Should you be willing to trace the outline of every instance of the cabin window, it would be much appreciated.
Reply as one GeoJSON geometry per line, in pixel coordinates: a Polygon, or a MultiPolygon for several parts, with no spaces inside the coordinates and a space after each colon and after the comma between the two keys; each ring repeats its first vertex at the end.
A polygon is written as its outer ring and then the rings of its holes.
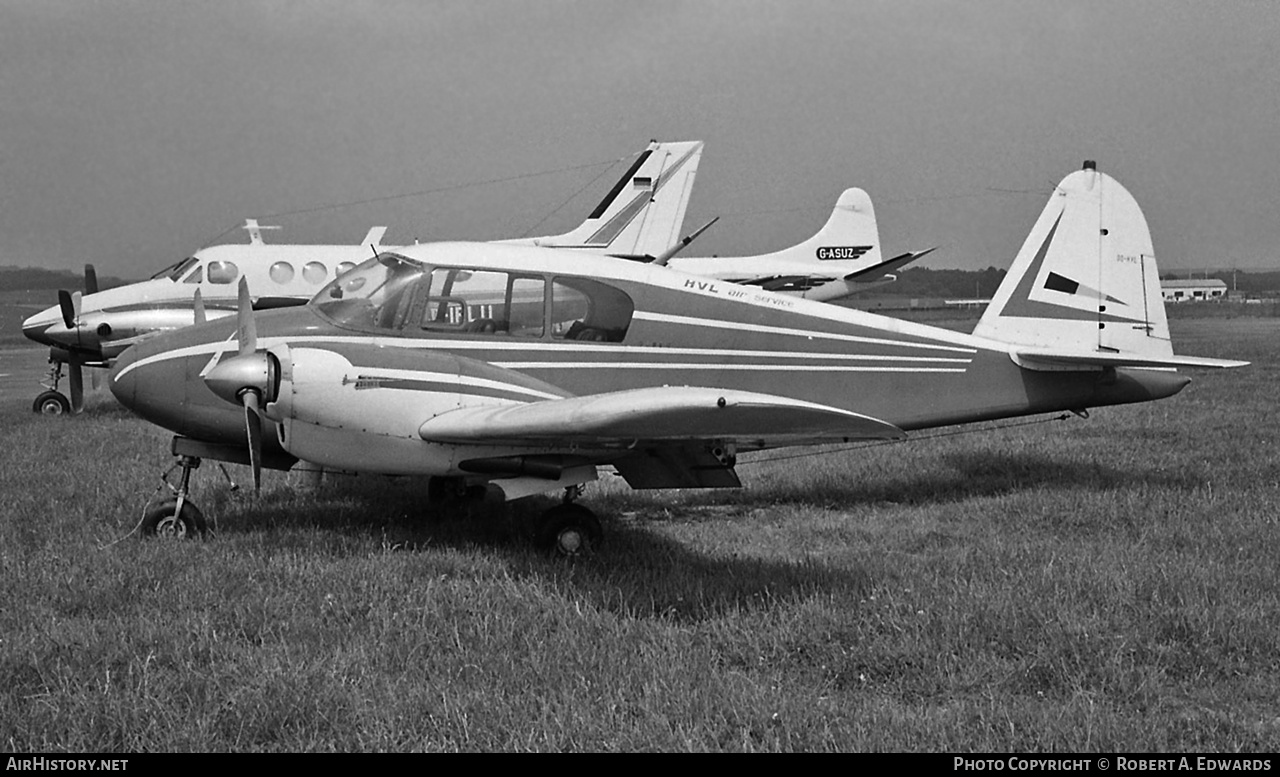
{"type": "Polygon", "coordinates": [[[229,284],[234,282],[239,275],[238,267],[232,262],[212,261],[207,264],[208,281],[213,284],[229,284]]]}
{"type": "Polygon", "coordinates": [[[620,342],[624,339],[634,311],[634,305],[628,294],[598,281],[582,278],[555,277],[551,285],[551,324],[553,337],[569,340],[605,342],[620,342]]]}
{"type": "Polygon", "coordinates": [[[336,270],[336,275],[341,275],[353,269],[356,265],[354,263],[347,261],[338,263],[336,270]]]}
{"type": "Polygon", "coordinates": [[[306,282],[313,284],[319,284],[323,282],[327,276],[327,267],[320,262],[312,261],[304,265],[303,270],[303,277],[306,282]]]}
{"type": "Polygon", "coordinates": [[[203,266],[197,266],[184,281],[184,283],[193,284],[199,284],[203,282],[204,276],[204,270],[203,266]]]}
{"type": "Polygon", "coordinates": [[[408,322],[417,322],[423,330],[523,337],[541,337],[545,328],[546,281],[540,277],[495,271],[454,268],[437,268],[431,273],[429,285],[411,302],[403,302],[391,326],[401,326],[408,322]]]}
{"type": "Polygon", "coordinates": [[[269,269],[269,276],[273,282],[281,284],[289,283],[294,278],[295,272],[294,267],[288,262],[280,261],[271,265],[269,269]]]}

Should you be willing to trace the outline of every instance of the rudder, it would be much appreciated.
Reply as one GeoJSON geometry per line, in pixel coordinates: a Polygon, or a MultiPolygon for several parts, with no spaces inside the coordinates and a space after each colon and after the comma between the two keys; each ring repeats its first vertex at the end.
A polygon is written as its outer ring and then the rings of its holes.
{"type": "Polygon", "coordinates": [[[1066,177],[1055,190],[974,332],[978,336],[1028,347],[1081,353],[1120,354],[1154,358],[1171,357],[1173,353],[1149,228],[1137,202],[1124,187],[1108,175],[1097,172],[1094,163],[1086,162],[1084,168],[1066,177]]]}

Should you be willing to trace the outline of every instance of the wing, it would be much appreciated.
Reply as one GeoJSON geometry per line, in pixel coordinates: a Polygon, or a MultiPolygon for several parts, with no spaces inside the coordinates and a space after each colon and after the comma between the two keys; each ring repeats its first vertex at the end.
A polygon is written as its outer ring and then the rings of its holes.
{"type": "Polygon", "coordinates": [[[521,404],[463,408],[444,413],[420,425],[420,437],[430,442],[502,444],[540,446],[569,443],[604,448],[634,448],[637,444],[705,440],[749,440],[763,447],[779,442],[861,439],[897,439],[906,435],[898,427],[875,418],[819,404],[760,393],[703,387],[654,387],[521,404]]]}
{"type": "Polygon", "coordinates": [[[702,387],[654,387],[522,404],[464,408],[444,413],[420,425],[420,437],[430,442],[499,444],[574,450],[574,455],[545,454],[465,461],[461,466],[472,471],[529,474],[545,478],[559,477],[568,467],[588,463],[611,463],[633,488],[734,487],[741,485],[734,470],[737,445],[759,448],[806,442],[828,442],[858,439],[898,439],[906,436],[901,429],[884,421],[837,408],[767,394],[702,387]]]}

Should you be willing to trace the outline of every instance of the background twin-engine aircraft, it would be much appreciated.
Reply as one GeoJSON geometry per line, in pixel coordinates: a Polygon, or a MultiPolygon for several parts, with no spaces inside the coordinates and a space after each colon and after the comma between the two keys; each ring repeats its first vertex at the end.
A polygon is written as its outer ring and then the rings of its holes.
{"type": "MultiPolygon", "coordinates": [[[[86,293],[59,292],[60,304],[27,319],[22,326],[27,337],[51,347],[51,368],[45,391],[34,400],[33,410],[47,413],[78,412],[83,403],[83,366],[107,367],[125,348],[153,334],[234,313],[239,279],[246,280],[255,310],[304,304],[325,284],[383,248],[384,227],[374,227],[361,242],[351,245],[293,245],[264,243],[257,221],[246,222],[250,243],[209,247],[139,283],[98,292],[86,267],[86,293]],[[64,364],[70,375],[70,400],[58,390],[64,364]]],[[[812,239],[792,248],[759,257],[670,258],[689,241],[680,235],[703,147],[703,142],[653,142],[644,150],[580,226],[566,234],[499,241],[515,245],[539,246],[672,264],[688,271],[776,290],[791,291],[823,299],[835,299],[894,279],[890,272],[927,252],[905,254],[886,262],[881,259],[878,231],[870,199],[860,188],[843,192],[827,224],[812,239]]]]}
{"type": "Polygon", "coordinates": [[[1241,363],[1175,356],[1170,339],[1148,226],[1135,200],[1120,184],[1088,164],[1059,183],[972,336],[680,272],[673,268],[563,250],[460,242],[417,245],[384,253],[329,284],[307,307],[254,313],[243,290],[237,316],[148,339],[123,353],[111,374],[110,388],[123,405],[173,432],[184,475],[176,499],[149,508],[142,527],[149,532],[202,532],[204,519],[187,499],[188,476],[201,457],[249,463],[257,483],[261,466],[287,468],[302,460],[312,468],[431,477],[435,494],[468,494],[482,486],[499,488],[507,499],[564,489],[565,502],[545,512],[537,531],[543,543],[569,555],[600,537],[599,521],[572,498],[607,465],[635,488],[737,487],[736,458],[740,453],[784,446],[901,437],[911,430],[1038,413],[1153,400],[1176,394],[1190,381],[1172,368],[1237,366],[1241,363]]]}

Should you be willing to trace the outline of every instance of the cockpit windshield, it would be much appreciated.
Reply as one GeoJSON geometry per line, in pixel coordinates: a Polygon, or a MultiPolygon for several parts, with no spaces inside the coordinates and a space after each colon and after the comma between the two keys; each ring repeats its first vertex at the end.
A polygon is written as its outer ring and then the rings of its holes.
{"type": "Polygon", "coordinates": [[[175,282],[198,261],[195,257],[189,257],[177,263],[161,270],[149,278],[153,280],[167,278],[175,282]]]}
{"type": "Polygon", "coordinates": [[[392,253],[384,253],[366,261],[331,281],[312,298],[311,304],[338,323],[359,326],[373,326],[378,311],[385,308],[420,280],[428,268],[420,263],[392,253]]]}

